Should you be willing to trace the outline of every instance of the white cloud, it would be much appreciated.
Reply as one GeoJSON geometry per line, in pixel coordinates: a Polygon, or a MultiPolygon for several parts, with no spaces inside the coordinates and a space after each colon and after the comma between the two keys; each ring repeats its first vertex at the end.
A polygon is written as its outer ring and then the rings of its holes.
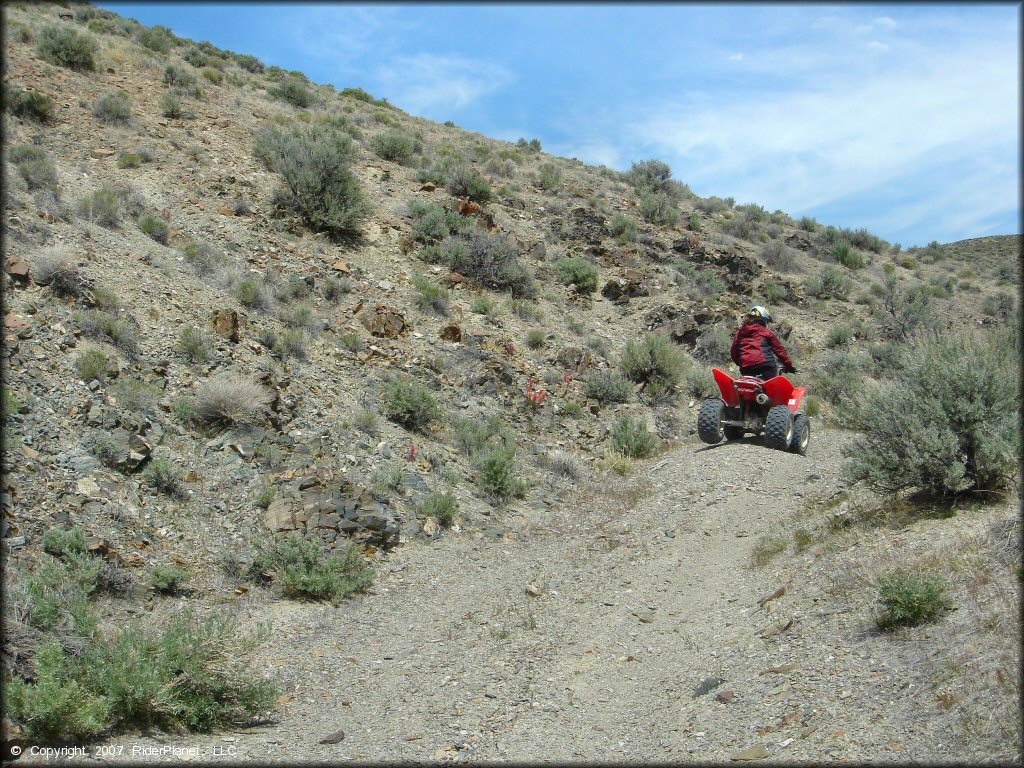
{"type": "Polygon", "coordinates": [[[392,103],[413,114],[424,114],[440,108],[452,109],[463,108],[513,82],[514,76],[506,69],[498,65],[457,55],[438,55],[423,53],[412,56],[395,57],[378,69],[375,76],[392,103]]]}
{"type": "Polygon", "coordinates": [[[728,60],[733,61],[741,61],[744,59],[744,55],[741,53],[729,55],[728,60]]]}
{"type": "Polygon", "coordinates": [[[686,99],[632,123],[627,134],[636,134],[674,166],[678,176],[696,189],[716,188],[741,200],[750,200],[786,210],[800,210],[820,206],[926,166],[938,155],[945,159],[973,154],[981,146],[1013,146],[1017,138],[1017,83],[1006,77],[1006,71],[1016,71],[1015,58],[997,50],[931,58],[913,71],[894,67],[889,74],[860,81],[862,73],[854,73],[843,82],[831,78],[827,89],[753,95],[745,99],[711,100],[686,99]]]}
{"type": "Polygon", "coordinates": [[[293,16],[294,26],[280,30],[282,36],[290,38],[291,44],[304,54],[315,58],[329,60],[337,70],[342,71],[355,60],[370,53],[378,55],[386,51],[387,41],[398,33],[402,26],[401,16],[396,13],[398,9],[385,6],[363,7],[352,5],[332,6],[315,5],[306,7],[304,11],[293,16]]]}
{"type": "Polygon", "coordinates": [[[882,43],[878,41],[871,41],[867,46],[868,49],[872,51],[883,52],[887,52],[890,48],[888,44],[882,43]]]}

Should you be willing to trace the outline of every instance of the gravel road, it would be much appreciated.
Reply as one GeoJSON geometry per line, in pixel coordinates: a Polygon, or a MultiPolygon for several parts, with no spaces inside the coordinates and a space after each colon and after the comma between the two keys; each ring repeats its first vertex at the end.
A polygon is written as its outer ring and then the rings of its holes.
{"type": "Polygon", "coordinates": [[[890,669],[878,652],[885,640],[865,630],[868,623],[831,611],[815,585],[774,580],[772,569],[751,567],[751,553],[760,537],[779,533],[805,494],[826,495],[837,488],[842,432],[817,430],[807,458],[768,450],[752,439],[710,448],[689,440],[654,459],[636,464],[630,478],[604,479],[561,510],[509,509],[505,520],[518,534],[493,541],[467,530],[398,548],[383,563],[372,591],[338,607],[282,601],[254,605],[256,618],[273,620],[273,638],[259,650],[258,663],[286,689],[274,723],[242,731],[207,735],[118,737],[104,744],[125,745],[124,758],[136,747],[174,747],[192,752],[146,756],[146,761],[209,761],[218,755],[244,762],[435,761],[582,762],[687,762],[766,758],[785,761],[891,761],[948,759],[948,738],[931,719],[914,721],[919,684],[910,668],[890,669]],[[782,586],[786,594],[760,603],[782,586]]]}

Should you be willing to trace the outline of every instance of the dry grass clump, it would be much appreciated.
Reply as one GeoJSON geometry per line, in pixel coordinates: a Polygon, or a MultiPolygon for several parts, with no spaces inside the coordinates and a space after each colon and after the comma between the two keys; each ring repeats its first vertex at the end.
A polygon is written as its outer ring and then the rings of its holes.
{"type": "Polygon", "coordinates": [[[89,288],[89,280],[82,273],[74,258],[65,251],[57,249],[50,249],[38,254],[32,265],[32,276],[36,283],[49,286],[51,291],[58,296],[76,298],[82,297],[89,288]]]}
{"type": "Polygon", "coordinates": [[[197,386],[195,401],[195,412],[198,419],[209,424],[220,425],[248,424],[257,423],[266,412],[271,399],[271,393],[263,386],[245,377],[231,374],[220,374],[197,386]]]}

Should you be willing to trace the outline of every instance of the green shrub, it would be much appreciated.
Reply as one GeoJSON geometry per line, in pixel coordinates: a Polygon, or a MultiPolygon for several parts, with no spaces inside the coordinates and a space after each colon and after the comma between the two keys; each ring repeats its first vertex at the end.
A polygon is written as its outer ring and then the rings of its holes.
{"type": "Polygon", "coordinates": [[[695,211],[690,214],[688,222],[688,227],[690,231],[697,233],[702,232],[702,222],[699,214],[695,211]]]}
{"type": "Polygon", "coordinates": [[[126,318],[121,318],[103,311],[91,310],[86,310],[77,315],[78,324],[84,334],[91,338],[96,338],[106,341],[127,354],[133,355],[138,351],[139,341],[135,325],[126,318]]]}
{"type": "Polygon", "coordinates": [[[548,191],[555,189],[561,182],[562,172],[557,166],[552,163],[544,163],[540,166],[539,175],[539,183],[541,188],[548,191]]]}
{"type": "Polygon", "coordinates": [[[678,383],[684,368],[685,360],[683,352],[664,334],[648,333],[638,342],[629,341],[624,350],[620,367],[625,377],[631,381],[672,391],[678,383]]]}
{"type": "Polygon", "coordinates": [[[789,272],[793,270],[796,266],[796,259],[793,250],[787,246],[780,240],[772,240],[764,245],[760,251],[760,255],[767,265],[773,269],[789,272]]]}
{"type": "Polygon", "coordinates": [[[273,709],[278,690],[270,681],[252,678],[247,657],[249,650],[268,639],[269,632],[266,626],[246,637],[232,620],[213,618],[200,622],[186,612],[173,617],[162,631],[145,631],[137,622],[120,629],[109,639],[92,644],[78,659],[68,659],[68,679],[78,679],[88,691],[106,700],[109,708],[109,724],[116,728],[146,728],[155,725],[170,729],[179,728],[195,731],[206,731],[213,728],[246,725],[273,709]]]}
{"type": "Polygon", "coordinates": [[[422,432],[435,420],[440,418],[443,413],[427,388],[417,383],[407,376],[398,376],[387,382],[383,387],[381,410],[388,419],[410,430],[422,432]]]}
{"type": "Polygon", "coordinates": [[[525,299],[512,299],[509,303],[509,310],[518,317],[526,321],[539,322],[543,322],[543,311],[534,300],[525,299]]]}
{"type": "Polygon", "coordinates": [[[728,289],[726,283],[710,269],[697,268],[692,264],[683,260],[678,260],[674,265],[678,272],[677,282],[684,287],[684,291],[688,298],[705,302],[710,298],[716,299],[728,289]]]}
{"type": "Polygon", "coordinates": [[[527,347],[531,349],[537,349],[543,347],[545,342],[545,332],[541,329],[532,329],[527,332],[526,343],[527,347]]]}
{"type": "Polygon", "coordinates": [[[408,164],[417,151],[417,142],[399,129],[390,129],[371,138],[369,143],[372,151],[383,159],[402,164],[408,164]]]}
{"type": "Polygon", "coordinates": [[[37,51],[42,58],[52,64],[76,70],[91,71],[95,69],[95,58],[98,48],[97,44],[90,36],[80,33],[68,27],[58,26],[46,26],[37,33],[37,51]]]}
{"type": "Polygon", "coordinates": [[[530,151],[534,153],[539,153],[541,150],[541,142],[535,138],[528,141],[522,137],[517,142],[517,148],[530,151]]]}
{"type": "Polygon", "coordinates": [[[768,304],[777,304],[785,299],[789,295],[786,287],[779,283],[773,281],[765,283],[762,287],[762,291],[765,299],[768,304]]]}
{"type": "Polygon", "coordinates": [[[494,302],[489,298],[484,295],[473,300],[470,307],[471,311],[476,314],[488,315],[492,314],[495,308],[494,302]]]}
{"type": "Polygon", "coordinates": [[[813,217],[803,216],[799,221],[799,225],[800,229],[810,232],[814,232],[817,230],[818,224],[813,217]]]}
{"type": "Polygon", "coordinates": [[[508,291],[515,297],[533,297],[537,290],[532,273],[518,261],[518,249],[514,242],[504,234],[490,235],[477,229],[463,237],[449,238],[445,243],[445,257],[449,267],[460,274],[472,277],[488,288],[508,291]]]}
{"type": "Polygon", "coordinates": [[[164,69],[163,81],[165,85],[186,88],[196,85],[196,78],[194,74],[175,65],[170,64],[164,69]]]}
{"type": "Polygon", "coordinates": [[[46,94],[36,91],[25,90],[15,85],[9,85],[4,90],[4,106],[7,111],[18,117],[43,123],[48,122],[52,116],[54,103],[53,98],[46,94]]]}
{"type": "Polygon", "coordinates": [[[879,291],[882,305],[885,315],[883,322],[884,333],[891,339],[897,341],[904,341],[923,328],[927,328],[935,323],[934,306],[931,295],[925,286],[918,285],[910,286],[901,285],[894,273],[883,274],[883,280],[879,291]]]}
{"type": "Polygon", "coordinates": [[[711,370],[702,366],[692,365],[684,372],[681,384],[681,389],[684,394],[696,400],[700,400],[717,395],[719,391],[714,381],[711,370]]]}
{"type": "Polygon", "coordinates": [[[626,177],[633,184],[634,188],[639,195],[650,193],[659,193],[672,196],[674,188],[670,181],[671,170],[669,165],[661,161],[653,160],[634,162],[626,177]]]}
{"type": "Polygon", "coordinates": [[[137,31],[135,37],[142,46],[157,53],[164,54],[168,53],[174,44],[175,40],[175,36],[169,28],[159,25],[152,27],[140,27],[137,31]]]}
{"type": "Polygon", "coordinates": [[[124,213],[124,202],[122,197],[116,190],[102,186],[80,200],[77,206],[78,214],[90,221],[108,228],[116,227],[121,221],[124,213]]]}
{"type": "Polygon", "coordinates": [[[364,433],[370,435],[376,435],[378,428],[378,420],[377,416],[372,410],[366,409],[362,409],[354,414],[352,422],[354,427],[364,433]]]}
{"type": "Polygon", "coordinates": [[[648,222],[658,225],[672,226],[678,223],[681,215],[674,199],[666,194],[658,192],[641,193],[639,203],[639,209],[641,217],[648,222]]]}
{"type": "Polygon", "coordinates": [[[627,401],[631,390],[631,385],[618,373],[605,369],[600,369],[587,376],[584,383],[584,391],[587,397],[593,398],[602,404],[612,402],[623,403],[627,401]]]}
{"type": "Polygon", "coordinates": [[[286,77],[269,88],[267,92],[272,97],[290,104],[296,107],[303,108],[309,107],[314,102],[314,96],[304,82],[294,77],[286,77]]]}
{"type": "Polygon", "coordinates": [[[421,274],[415,273],[412,279],[416,294],[414,300],[415,304],[422,309],[431,309],[440,315],[445,316],[449,314],[448,294],[447,290],[431,281],[421,274]]]}
{"type": "Polygon", "coordinates": [[[558,260],[554,266],[556,275],[565,285],[574,285],[579,293],[591,293],[597,290],[598,284],[598,269],[593,263],[586,259],[578,257],[566,257],[558,260]]]}
{"type": "Polygon", "coordinates": [[[636,239],[637,231],[637,223],[634,218],[626,214],[617,211],[611,218],[608,225],[610,233],[616,238],[619,243],[624,245],[636,239]]]}
{"type": "Polygon", "coordinates": [[[105,123],[124,124],[128,123],[132,116],[131,108],[127,96],[124,92],[117,91],[104,94],[97,98],[92,111],[94,117],[101,122],[105,123]]]}
{"type": "Polygon", "coordinates": [[[161,114],[165,117],[173,119],[177,119],[181,117],[183,113],[181,102],[179,96],[173,91],[167,91],[160,96],[158,104],[161,114]]]}
{"type": "Polygon", "coordinates": [[[983,313],[1005,323],[1011,320],[1014,316],[1016,309],[1015,299],[1011,294],[1004,292],[1000,292],[995,294],[990,294],[985,297],[982,303],[982,309],[983,313]]]}
{"type": "Polygon", "coordinates": [[[454,235],[467,232],[473,228],[473,221],[468,217],[461,216],[457,211],[450,211],[435,202],[425,202],[413,199],[409,204],[410,213],[413,218],[412,225],[415,240],[422,243],[428,243],[439,242],[449,235],[454,235]]]}
{"type": "Polygon", "coordinates": [[[87,544],[84,529],[78,524],[69,529],[53,528],[44,533],[40,540],[40,544],[43,551],[59,559],[66,559],[73,556],[85,554],[87,544]]]}
{"type": "Polygon", "coordinates": [[[827,265],[821,271],[818,276],[814,276],[805,283],[805,288],[808,294],[817,298],[831,298],[845,300],[852,287],[852,281],[833,266],[827,265]]]}
{"type": "Polygon", "coordinates": [[[834,404],[837,404],[863,389],[863,382],[866,363],[864,357],[843,351],[834,351],[825,356],[820,372],[814,377],[813,392],[834,404]]]}
{"type": "Polygon", "coordinates": [[[949,496],[966,492],[986,493],[1000,490],[1016,471],[1020,448],[1019,419],[1020,385],[1018,376],[1020,355],[1019,330],[1011,328],[990,333],[926,334],[912,344],[894,383],[875,390],[867,390],[845,410],[844,417],[851,427],[862,432],[845,450],[847,475],[878,490],[891,493],[914,489],[936,496],[949,496]]]}
{"type": "Polygon", "coordinates": [[[195,363],[205,362],[209,358],[211,351],[211,346],[209,337],[199,329],[193,326],[187,326],[181,330],[179,336],[178,351],[189,361],[195,363]]]}
{"type": "Polygon", "coordinates": [[[878,627],[884,630],[891,630],[901,626],[917,626],[935,620],[950,609],[953,605],[948,593],[948,582],[938,577],[912,572],[883,575],[878,578],[879,599],[885,610],[884,614],[877,619],[878,627]]]}
{"type": "Polygon", "coordinates": [[[936,241],[932,241],[923,249],[918,249],[916,252],[917,259],[923,263],[935,263],[943,261],[948,257],[949,253],[947,248],[936,241]]]}
{"type": "MultiPolygon", "coordinates": [[[[211,66],[206,66],[201,69],[201,74],[206,80],[215,85],[219,85],[223,83],[224,76],[223,72],[220,70],[211,66]]],[[[207,59],[208,63],[212,60],[207,59]]]]}
{"type": "Polygon", "coordinates": [[[845,325],[832,327],[829,331],[827,337],[826,344],[829,348],[844,347],[848,346],[853,337],[854,333],[852,327],[845,325]]]}
{"type": "Polygon", "coordinates": [[[380,105],[382,101],[375,98],[361,87],[348,87],[338,92],[340,96],[371,104],[376,104],[380,105]]]}
{"type": "Polygon", "coordinates": [[[57,181],[57,169],[42,148],[31,144],[13,145],[8,151],[8,160],[15,165],[30,190],[42,188],[56,189],[57,181]]]}
{"type": "Polygon", "coordinates": [[[524,495],[526,490],[525,483],[515,476],[515,444],[511,444],[485,449],[477,455],[475,462],[477,471],[476,482],[479,488],[491,498],[501,501],[524,495]]]}
{"type": "Polygon", "coordinates": [[[368,212],[369,208],[356,177],[350,168],[353,151],[350,138],[339,130],[328,126],[314,125],[296,131],[264,126],[257,132],[254,142],[254,154],[272,170],[282,175],[295,204],[311,227],[336,238],[350,237],[358,232],[358,225],[368,212]]]}
{"type": "Polygon", "coordinates": [[[614,449],[625,456],[632,458],[645,458],[653,452],[656,444],[655,438],[647,429],[645,422],[641,418],[634,419],[627,414],[622,416],[614,425],[611,432],[612,445],[614,449]]]}
{"type": "Polygon", "coordinates": [[[327,555],[322,542],[317,539],[305,539],[299,534],[293,532],[286,537],[274,539],[268,542],[254,541],[256,552],[253,565],[256,570],[266,572],[276,572],[287,597],[339,602],[343,597],[366,588],[373,582],[373,572],[363,559],[358,547],[349,542],[333,554],[327,555]]]}
{"type": "Polygon", "coordinates": [[[466,197],[473,201],[480,202],[485,202],[491,198],[492,194],[491,186],[486,179],[468,164],[455,164],[448,169],[445,176],[445,188],[454,195],[461,197],[466,197]]]}
{"type": "Polygon", "coordinates": [[[84,381],[88,382],[94,379],[100,380],[106,376],[110,369],[110,360],[101,350],[93,348],[81,352],[76,358],[74,363],[76,370],[84,381]]]}
{"type": "Polygon", "coordinates": [[[327,301],[334,302],[338,301],[341,297],[351,292],[352,288],[352,284],[349,279],[343,277],[339,278],[329,277],[321,282],[321,288],[323,296],[327,301]]]}
{"type": "Polygon", "coordinates": [[[849,242],[842,238],[831,245],[830,254],[834,260],[851,269],[860,269],[864,267],[865,263],[863,257],[860,252],[853,248],[849,242]]]}
{"type": "Polygon", "coordinates": [[[420,518],[433,517],[443,527],[451,527],[458,510],[457,504],[453,493],[433,492],[421,500],[417,513],[420,518]]]}
{"type": "Polygon", "coordinates": [[[694,350],[694,357],[701,362],[711,365],[717,365],[728,364],[731,359],[730,354],[733,337],[729,327],[724,323],[718,323],[704,330],[697,339],[694,350]]]}
{"type": "Polygon", "coordinates": [[[226,264],[227,260],[224,254],[207,241],[194,241],[189,243],[184,247],[182,252],[186,261],[201,275],[207,275],[226,264]]]}
{"type": "Polygon", "coordinates": [[[242,279],[237,285],[235,292],[240,304],[249,309],[258,309],[264,311],[269,311],[273,304],[269,289],[263,281],[254,277],[242,279]]]}
{"type": "Polygon", "coordinates": [[[165,594],[172,594],[178,591],[179,587],[189,580],[190,574],[172,566],[164,564],[156,564],[148,572],[147,579],[151,587],[158,592],[165,594]]]}
{"type": "Polygon", "coordinates": [[[472,458],[478,457],[481,453],[497,448],[515,447],[515,435],[510,428],[504,425],[498,416],[493,415],[483,420],[455,419],[453,426],[456,444],[464,454],[472,458]]]}
{"type": "Polygon", "coordinates": [[[265,66],[258,58],[252,55],[244,54],[235,54],[235,60],[240,68],[248,72],[255,74],[262,74],[265,70],[265,66]]]}
{"type": "Polygon", "coordinates": [[[372,474],[370,484],[376,498],[382,500],[386,500],[391,493],[400,492],[405,484],[405,473],[403,468],[400,464],[388,468],[377,470],[372,474]]]}
{"type": "Polygon", "coordinates": [[[308,356],[308,345],[311,337],[309,331],[299,328],[290,328],[282,332],[279,336],[275,336],[270,346],[276,354],[283,358],[291,357],[301,360],[306,360],[308,356]]]}
{"type": "Polygon", "coordinates": [[[141,231],[155,241],[164,245],[168,244],[169,232],[169,225],[162,219],[148,214],[139,219],[138,225],[141,231]]]}
{"type": "Polygon", "coordinates": [[[117,167],[123,169],[139,167],[142,163],[142,159],[139,154],[131,153],[123,153],[119,155],[117,162],[117,167]]]}
{"type": "Polygon", "coordinates": [[[40,646],[36,658],[36,681],[30,684],[15,680],[5,686],[8,712],[23,723],[28,736],[35,741],[45,743],[84,739],[94,736],[107,728],[108,706],[106,699],[89,692],[68,672],[68,660],[59,644],[54,641],[40,646]]]}
{"type": "Polygon", "coordinates": [[[160,493],[177,498],[183,498],[186,494],[180,472],[173,467],[166,459],[154,459],[148,463],[142,475],[145,483],[160,493]]]}

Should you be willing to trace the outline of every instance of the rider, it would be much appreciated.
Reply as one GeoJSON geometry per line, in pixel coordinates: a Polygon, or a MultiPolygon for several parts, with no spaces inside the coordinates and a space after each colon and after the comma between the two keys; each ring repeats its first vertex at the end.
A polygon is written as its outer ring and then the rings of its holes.
{"type": "Polygon", "coordinates": [[[770,314],[764,306],[756,305],[749,310],[735,336],[731,348],[731,358],[740,368],[741,376],[753,376],[765,381],[778,375],[779,361],[786,372],[797,372],[787,352],[778,338],[766,325],[772,320],[770,314]]]}

